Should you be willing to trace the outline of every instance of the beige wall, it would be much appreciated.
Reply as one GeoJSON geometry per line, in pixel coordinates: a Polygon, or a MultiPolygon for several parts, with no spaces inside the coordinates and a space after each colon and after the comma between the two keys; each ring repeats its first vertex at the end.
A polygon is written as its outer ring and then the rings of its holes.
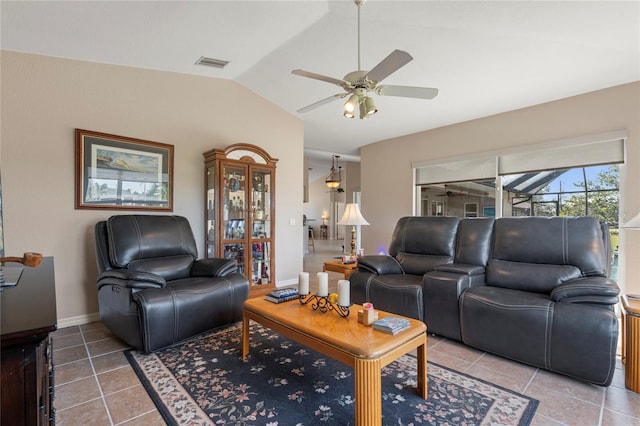
{"type": "Polygon", "coordinates": [[[1,51],[1,164],[6,253],[19,256],[26,251],[38,251],[55,258],[58,317],[62,324],[82,321],[98,311],[95,282],[96,270],[93,243],[93,224],[121,211],[74,210],[74,128],[81,128],[175,145],[174,214],[186,216],[192,224],[201,257],[203,253],[203,151],[241,142],[259,145],[279,160],[277,165],[276,280],[279,285],[297,282],[297,274],[302,268],[301,240],[302,194],[303,122],[231,80],[202,77],[1,51]],[[295,219],[295,226],[290,226],[289,218],[295,219]]]}
{"type": "MultiPolygon", "coordinates": [[[[636,82],[493,116],[392,139],[365,146],[361,149],[362,171],[362,200],[363,214],[372,225],[363,228],[363,245],[366,253],[376,252],[380,247],[387,248],[395,224],[400,217],[412,214],[413,186],[411,162],[433,160],[550,141],[573,138],[625,129],[628,133],[626,157],[626,166],[621,173],[621,222],[628,220],[640,212],[640,200],[638,186],[640,179],[640,82],[636,82]]],[[[620,284],[629,292],[640,292],[640,231],[626,231],[621,234],[620,284]]]]}

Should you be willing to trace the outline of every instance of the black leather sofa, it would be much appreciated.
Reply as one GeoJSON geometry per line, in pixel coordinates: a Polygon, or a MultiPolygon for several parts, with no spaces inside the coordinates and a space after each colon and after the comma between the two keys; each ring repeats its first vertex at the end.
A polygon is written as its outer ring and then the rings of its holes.
{"type": "Polygon", "coordinates": [[[237,272],[236,261],[218,258],[197,260],[197,248],[191,228],[186,218],[178,216],[154,215],[118,215],[97,223],[95,227],[96,255],[99,275],[97,279],[100,319],[114,334],[139,351],[151,352],[213,328],[239,321],[242,317],[242,306],[248,296],[249,284],[245,276],[237,272]]]}
{"type": "Polygon", "coordinates": [[[399,220],[393,233],[388,256],[366,256],[358,260],[358,271],[350,275],[352,303],[372,302],[376,308],[424,320],[429,332],[460,341],[470,346],[528,364],[603,386],[609,386],[613,377],[618,334],[618,322],[613,308],[618,303],[619,287],[610,277],[611,253],[608,228],[592,217],[530,217],[506,218],[404,217],[399,220]]]}

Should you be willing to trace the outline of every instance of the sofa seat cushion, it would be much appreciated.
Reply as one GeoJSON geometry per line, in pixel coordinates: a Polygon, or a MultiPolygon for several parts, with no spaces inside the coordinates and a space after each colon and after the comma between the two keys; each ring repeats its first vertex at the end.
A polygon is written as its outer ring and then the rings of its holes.
{"type": "Polygon", "coordinates": [[[395,275],[385,275],[381,280],[379,276],[372,275],[369,281],[368,292],[368,301],[374,304],[374,308],[409,317],[423,321],[423,277],[416,275],[397,274],[395,275]]]}
{"type": "Polygon", "coordinates": [[[517,290],[486,286],[478,286],[466,290],[461,296],[460,306],[461,335],[463,343],[489,352],[499,354],[508,358],[548,369],[548,357],[554,304],[547,296],[536,293],[528,293],[517,290]]]}

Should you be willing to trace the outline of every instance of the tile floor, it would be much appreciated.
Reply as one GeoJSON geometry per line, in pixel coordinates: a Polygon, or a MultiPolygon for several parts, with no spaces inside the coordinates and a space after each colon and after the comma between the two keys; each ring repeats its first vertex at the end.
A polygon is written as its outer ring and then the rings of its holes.
{"type": "MultiPolygon", "coordinates": [[[[116,338],[99,322],[61,329],[53,333],[53,352],[56,385],[54,406],[58,425],[160,425],[164,422],[122,353],[127,346],[116,338]]],[[[613,384],[607,388],[587,384],[559,375],[520,364],[467,347],[457,342],[429,335],[428,342],[428,359],[457,370],[533,397],[541,401],[532,425],[640,425],[640,394],[625,390],[622,365],[619,361],[613,384]]],[[[315,252],[305,256],[304,269],[313,273],[321,270],[323,261],[341,254],[340,242],[328,240],[315,240],[315,252]]],[[[334,285],[342,275],[330,272],[330,279],[334,285]]]]}

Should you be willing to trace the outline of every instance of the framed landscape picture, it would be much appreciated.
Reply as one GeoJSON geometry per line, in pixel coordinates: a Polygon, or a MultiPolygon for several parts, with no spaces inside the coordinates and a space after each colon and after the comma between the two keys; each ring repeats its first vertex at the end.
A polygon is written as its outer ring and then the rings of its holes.
{"type": "Polygon", "coordinates": [[[75,189],[76,209],[150,210],[159,211],[173,211],[173,145],[84,130],[76,128],[76,168],[75,189]]]}

